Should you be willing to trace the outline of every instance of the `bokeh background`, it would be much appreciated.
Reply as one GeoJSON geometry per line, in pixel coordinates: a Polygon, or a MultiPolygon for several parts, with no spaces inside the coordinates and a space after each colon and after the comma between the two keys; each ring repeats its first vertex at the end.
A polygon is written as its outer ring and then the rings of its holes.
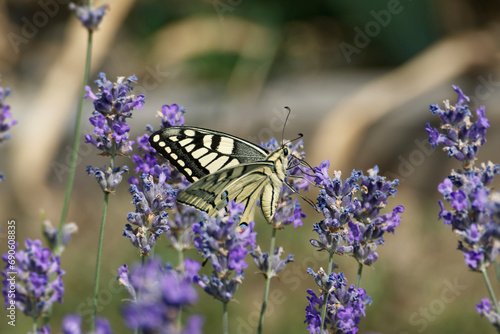
{"type": "MultiPolygon", "coordinates": [[[[108,0],[110,10],[95,36],[90,85],[101,70],[111,78],[135,74],[138,78],[136,93],[146,94],[145,109],[136,112],[131,123],[133,138],[143,133],[147,123],[159,128],[155,113],[162,105],[176,103],[186,108],[186,123],[229,132],[255,142],[281,136],[285,105],[293,110],[285,132],[289,139],[303,132],[308,162],[314,166],[329,158],[332,168],[348,175],[352,169],[366,170],[378,164],[381,174],[402,181],[397,196],[389,201],[389,209],[400,204],[405,206],[402,223],[394,235],[388,235],[375,265],[364,270],[362,284],[374,301],[360,327],[360,332],[409,333],[494,333],[489,324],[475,312],[474,305],[488,294],[480,274],[468,271],[450,228],[438,221],[437,186],[458,164],[442,152],[429,150],[424,123],[437,121],[427,106],[444,100],[457,101],[451,84],[459,85],[471,98],[471,109],[484,104],[492,126],[478,160],[500,162],[500,57],[500,5],[499,1],[446,0],[428,1],[394,0],[288,0],[193,0],[189,1],[131,0],[108,0]]],[[[0,250],[5,253],[7,219],[17,220],[17,239],[41,238],[42,213],[55,224],[59,219],[67,176],[76,109],[83,72],[86,32],[68,10],[66,0],[0,0],[0,86],[12,87],[12,94],[6,101],[19,123],[9,131],[13,137],[0,148],[0,169],[8,179],[0,185],[0,250]]],[[[68,218],[80,227],[62,258],[66,291],[63,305],[55,305],[51,326],[57,334],[64,314],[80,312],[88,320],[93,289],[94,267],[103,196],[95,181],[85,174],[86,165],[100,166],[108,162],[83,143],[68,218]]],[[[323,218],[304,204],[308,216],[303,227],[279,232],[277,242],[297,259],[270,287],[277,293],[269,303],[265,333],[305,333],[306,288],[317,289],[306,268],[326,266],[326,259],[310,246],[312,224],[323,218]]],[[[111,198],[105,240],[99,314],[109,318],[116,333],[127,333],[118,313],[125,294],[115,281],[118,266],[139,261],[138,254],[121,232],[128,212],[134,210],[125,182],[111,198]]],[[[265,283],[251,263],[230,311],[230,333],[254,333],[265,283]]],[[[201,304],[188,311],[205,315],[204,333],[220,333],[222,307],[200,290],[201,304]]],[[[19,314],[14,332],[7,324],[1,310],[0,333],[30,331],[31,320],[19,314]]],[[[356,264],[351,258],[335,258],[351,284],[355,282],[356,264]]],[[[271,230],[259,217],[258,242],[267,250],[271,230]]],[[[155,251],[167,260],[177,261],[166,240],[159,241],[155,251]]],[[[85,101],[83,133],[90,133],[91,102],[85,101]]],[[[131,160],[122,157],[116,164],[132,166],[131,160]]],[[[188,255],[200,259],[194,251],[188,255]]]]}

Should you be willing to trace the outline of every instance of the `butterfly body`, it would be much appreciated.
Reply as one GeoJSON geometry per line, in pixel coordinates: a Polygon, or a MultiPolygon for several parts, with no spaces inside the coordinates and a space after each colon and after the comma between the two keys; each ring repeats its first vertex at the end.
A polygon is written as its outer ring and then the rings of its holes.
{"type": "Polygon", "coordinates": [[[188,179],[193,183],[178,196],[177,201],[182,204],[188,205],[206,212],[210,217],[226,206],[229,201],[233,200],[245,204],[244,218],[251,217],[256,201],[260,201],[262,211],[267,221],[271,221],[275,213],[281,188],[285,181],[288,162],[289,149],[284,145],[272,152],[245,140],[222,132],[197,127],[177,126],[163,129],[154,133],[150,137],[150,144],[188,179]]]}

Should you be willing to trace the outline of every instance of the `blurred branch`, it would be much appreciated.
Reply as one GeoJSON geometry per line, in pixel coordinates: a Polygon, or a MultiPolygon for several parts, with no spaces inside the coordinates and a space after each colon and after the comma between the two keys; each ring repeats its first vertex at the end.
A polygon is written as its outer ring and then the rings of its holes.
{"type": "Polygon", "coordinates": [[[424,93],[464,73],[473,66],[490,64],[496,55],[500,48],[497,29],[473,31],[464,33],[439,41],[406,63],[384,75],[368,83],[346,99],[321,120],[312,143],[312,149],[309,158],[314,165],[318,165],[321,160],[329,159],[335,170],[342,170],[346,172],[353,168],[351,164],[358,151],[365,132],[371,125],[394,109],[402,105],[424,93]]]}
{"type": "Polygon", "coordinates": [[[218,16],[212,15],[206,16],[192,16],[174,23],[170,24],[158,33],[154,39],[154,47],[151,53],[152,57],[157,61],[161,61],[164,65],[169,66],[186,60],[194,56],[206,53],[215,52],[232,52],[256,59],[262,59],[266,58],[269,52],[266,48],[273,39],[275,32],[255,23],[234,17],[228,16],[222,21],[218,16]],[[247,44],[251,41],[251,45],[247,44]]]}
{"type": "MultiPolygon", "coordinates": [[[[242,103],[241,99],[245,98],[244,104],[249,108],[257,101],[260,96],[281,41],[279,34],[274,30],[244,19],[228,15],[222,21],[220,17],[213,15],[193,16],[167,26],[157,34],[154,40],[154,48],[151,53],[155,62],[160,62],[165,66],[171,66],[196,56],[211,53],[233,53],[238,54],[239,58],[226,85],[226,91],[223,95],[226,100],[237,95],[241,92],[245,92],[245,97],[238,96],[238,104],[242,103]]],[[[221,101],[219,107],[214,109],[224,112],[223,107],[228,105],[232,108],[230,101],[221,101]]],[[[235,119],[223,118],[228,122],[235,119]]]]}
{"type": "MultiPolygon", "coordinates": [[[[5,71],[10,70],[7,68],[12,62],[13,64],[15,56],[13,52],[9,52],[11,49],[8,44],[8,38],[0,38],[0,70],[1,68],[0,74],[6,75],[5,71]],[[2,66],[5,61],[8,66],[2,66]]],[[[9,32],[10,24],[8,19],[6,15],[7,11],[7,5],[5,0],[0,0],[0,36],[7,37],[9,32]]]]}
{"type": "MultiPolygon", "coordinates": [[[[33,207],[29,204],[34,195],[38,198],[48,194],[45,182],[47,177],[50,172],[52,163],[70,120],[74,116],[77,97],[80,89],[84,61],[87,32],[78,20],[74,19],[69,23],[58,57],[47,70],[47,74],[44,81],[38,86],[42,88],[28,106],[30,116],[23,119],[23,126],[18,129],[17,137],[23,139],[15,142],[15,154],[10,162],[14,166],[12,175],[16,182],[15,194],[18,199],[26,204],[22,207],[33,207]],[[37,193],[31,190],[37,188],[37,193]]],[[[119,28],[126,17],[135,0],[122,0],[119,5],[113,7],[104,19],[99,29],[95,34],[94,45],[94,51],[92,56],[93,68],[99,67],[110,48],[119,28]]],[[[66,171],[61,177],[60,182],[64,182],[68,178],[69,158],[59,162],[66,167],[66,171]]],[[[77,166],[77,173],[83,173],[84,165],[77,166]]],[[[64,147],[63,152],[70,154],[64,147]]],[[[72,123],[69,128],[74,128],[72,123]]]]}

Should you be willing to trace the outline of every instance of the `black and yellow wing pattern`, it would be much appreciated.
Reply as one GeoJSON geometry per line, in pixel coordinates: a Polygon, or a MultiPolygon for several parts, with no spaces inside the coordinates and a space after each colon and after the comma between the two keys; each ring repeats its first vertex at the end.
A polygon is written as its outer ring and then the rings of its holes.
{"type": "Polygon", "coordinates": [[[174,126],[157,131],[151,135],[149,141],[153,148],[163,156],[185,176],[192,184],[179,195],[177,199],[179,203],[194,207],[212,216],[218,211],[226,206],[229,201],[233,200],[245,204],[244,219],[250,219],[256,202],[260,200],[262,211],[266,219],[270,222],[274,215],[282,185],[285,179],[288,162],[289,149],[284,145],[272,152],[245,140],[222,132],[197,127],[183,126],[174,126]]]}

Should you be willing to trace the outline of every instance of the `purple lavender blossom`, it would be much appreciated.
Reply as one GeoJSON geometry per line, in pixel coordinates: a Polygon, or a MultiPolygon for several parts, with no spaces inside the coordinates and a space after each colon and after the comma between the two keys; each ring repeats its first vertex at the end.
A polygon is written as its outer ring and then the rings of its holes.
{"type": "Polygon", "coordinates": [[[130,192],[133,197],[133,203],[136,209],[135,212],[128,213],[127,218],[129,222],[124,230],[123,236],[129,238],[131,242],[143,255],[147,255],[155,244],[159,236],[163,233],[169,230],[168,221],[168,214],[165,210],[174,208],[177,191],[166,181],[170,179],[171,170],[167,167],[163,167],[156,165],[151,174],[142,174],[140,180],[132,179],[132,181],[137,180],[137,184],[131,184],[130,192]]]}
{"type": "MultiPolygon", "coordinates": [[[[46,220],[43,223],[42,232],[44,236],[46,241],[49,245],[49,247],[53,252],[58,243],[58,230],[52,225],[50,221],[46,220]]],[[[73,235],[78,231],[78,226],[74,222],[70,222],[63,226],[62,237],[62,241],[61,245],[63,250],[71,240],[73,235]]]]}
{"type": "Polygon", "coordinates": [[[255,247],[255,242],[256,234],[253,230],[254,226],[254,222],[250,222],[247,228],[240,231],[236,229],[239,224],[244,205],[240,203],[236,204],[232,200],[227,207],[227,212],[220,211],[217,216],[209,218],[205,215],[206,219],[193,225],[193,230],[196,235],[194,240],[194,244],[203,257],[209,260],[213,267],[213,273],[211,277],[204,275],[201,277],[197,275],[192,279],[210,295],[219,300],[226,303],[232,300],[237,289],[244,279],[243,270],[248,267],[245,258],[248,252],[248,247],[255,247]]]}
{"type": "Polygon", "coordinates": [[[18,122],[12,119],[12,115],[10,111],[10,106],[4,103],[7,96],[9,96],[11,92],[10,88],[4,88],[0,86],[0,145],[6,140],[10,139],[10,135],[6,132],[18,122]]]}
{"type": "Polygon", "coordinates": [[[105,4],[97,8],[90,8],[85,4],[81,6],[78,6],[73,3],[69,3],[69,9],[74,12],[77,17],[88,30],[92,31],[96,31],[103,18],[109,8],[108,4],[105,4]]]}
{"type": "MultiPolygon", "coordinates": [[[[143,108],[144,99],[143,95],[134,96],[129,94],[133,89],[132,84],[137,82],[135,75],[125,79],[125,77],[119,77],[115,83],[107,80],[105,73],[100,73],[97,80],[95,82],[98,87],[98,91],[95,95],[87,85],[86,89],[87,93],[84,98],[90,97],[93,101],[95,109],[91,118],[89,119],[94,128],[93,134],[89,134],[85,135],[85,142],[93,145],[98,148],[103,156],[110,156],[112,160],[117,155],[125,156],[129,154],[132,150],[134,142],[129,140],[129,135],[130,127],[126,123],[128,118],[132,118],[132,110],[143,108]]],[[[123,173],[128,171],[128,167],[123,167],[122,171],[118,166],[112,169],[104,167],[100,169],[88,166],[87,174],[94,176],[105,193],[113,192],[117,185],[121,182],[123,173]]]]}
{"type": "MultiPolygon", "coordinates": [[[[453,156],[461,161],[465,170],[453,170],[449,176],[438,186],[438,190],[442,195],[444,200],[449,203],[449,209],[445,208],[445,203],[438,201],[441,210],[438,217],[444,221],[459,238],[458,249],[463,252],[466,265],[474,271],[483,273],[485,282],[489,287],[486,270],[491,264],[496,262],[500,251],[500,216],[499,211],[500,205],[500,193],[492,191],[490,185],[500,170],[500,166],[491,162],[481,163],[479,167],[475,166],[475,162],[479,147],[486,142],[486,129],[491,125],[486,117],[484,105],[476,110],[477,119],[476,123],[471,123],[471,114],[468,104],[470,100],[458,87],[454,86],[454,90],[458,93],[459,97],[455,106],[450,106],[449,102],[445,100],[445,110],[441,110],[435,105],[430,106],[432,112],[439,115],[443,124],[440,129],[446,130],[445,135],[427,124],[426,129],[429,133],[429,141],[433,147],[442,144],[449,156],[453,156]]],[[[481,302],[476,305],[476,311],[487,318],[496,329],[500,330],[499,305],[492,306],[491,301],[484,297],[481,302]]]]}
{"type": "Polygon", "coordinates": [[[318,333],[323,333],[322,329],[328,328],[328,332],[343,333],[357,333],[358,329],[357,326],[361,320],[361,316],[365,317],[365,306],[371,304],[371,299],[362,288],[356,289],[353,284],[347,287],[347,280],[342,272],[338,274],[332,272],[329,276],[321,269],[316,274],[310,267],[307,272],[312,275],[322,292],[318,297],[312,289],[307,290],[309,304],[306,308],[306,319],[304,322],[308,324],[308,329],[311,334],[318,333]],[[321,325],[321,311],[324,299],[324,293],[328,292],[328,304],[326,310],[326,318],[325,324],[321,325]]]}
{"type": "MultiPolygon", "coordinates": [[[[167,161],[159,156],[155,149],[153,149],[149,143],[149,134],[145,134],[137,138],[138,151],[143,152],[143,157],[137,155],[133,155],[132,160],[136,163],[136,167],[134,169],[135,173],[149,173],[153,169],[155,165],[162,165],[167,164],[170,166],[167,161]]],[[[185,109],[175,104],[170,105],[163,105],[161,110],[158,111],[158,115],[161,119],[161,128],[166,128],[172,126],[177,126],[184,125],[184,119],[183,114],[185,113],[185,109]]],[[[175,168],[171,167],[173,179],[178,183],[184,183],[185,179],[175,168]]],[[[146,129],[150,133],[154,132],[153,127],[148,125],[146,129]]]]}
{"type": "MultiPolygon", "coordinates": [[[[17,124],[17,121],[12,119],[12,115],[10,112],[10,106],[5,104],[5,100],[8,95],[10,95],[10,88],[3,89],[0,85],[0,147],[2,143],[10,138],[10,134],[7,132],[13,125],[17,124]]],[[[0,182],[4,180],[4,175],[0,172],[0,182]]]]}
{"type": "Polygon", "coordinates": [[[94,168],[88,164],[87,169],[87,174],[92,175],[96,179],[102,190],[106,193],[113,193],[118,185],[121,183],[123,174],[129,171],[127,166],[122,167],[116,167],[112,169],[108,167],[104,166],[101,168],[94,168]]]}
{"type": "Polygon", "coordinates": [[[178,251],[184,251],[192,248],[194,237],[194,232],[191,227],[194,224],[200,221],[200,212],[196,209],[188,206],[176,205],[175,212],[171,213],[168,219],[167,224],[169,228],[166,234],[171,243],[173,248],[178,251]],[[173,215],[174,219],[170,219],[173,215]]]}
{"type": "Polygon", "coordinates": [[[6,264],[5,268],[2,272],[3,280],[3,286],[2,290],[5,300],[5,307],[7,308],[14,304],[16,309],[35,319],[46,315],[50,310],[55,301],[62,303],[62,297],[64,293],[64,285],[62,280],[62,276],[65,272],[60,268],[60,261],[59,257],[52,254],[48,248],[43,248],[40,240],[35,240],[25,239],[25,250],[17,250],[17,243],[15,248],[7,253],[3,254],[2,258],[6,264]]]}
{"type": "Polygon", "coordinates": [[[351,254],[360,264],[371,265],[378,259],[377,246],[384,243],[383,235],[387,232],[394,233],[394,229],[400,224],[400,215],[405,209],[401,206],[396,206],[390,213],[381,214],[380,210],[386,207],[389,196],[396,196],[396,187],[399,183],[398,180],[389,181],[384,177],[378,175],[378,166],[370,170],[366,176],[360,171],[355,171],[342,183],[340,172],[334,172],[333,180],[328,176],[329,160],[321,163],[319,167],[315,167],[316,183],[324,187],[318,197],[318,207],[326,218],[314,226],[313,230],[318,233],[318,240],[311,239],[310,243],[320,250],[338,254],[351,254]]]}
{"type": "Polygon", "coordinates": [[[268,273],[271,279],[273,277],[278,277],[278,273],[279,273],[285,269],[287,263],[295,261],[292,254],[290,254],[284,259],[280,259],[283,255],[284,251],[282,247],[278,247],[276,248],[272,257],[270,257],[268,252],[262,253],[262,252],[259,246],[252,249],[251,254],[258,269],[259,269],[259,273],[263,274],[267,279],[268,273]],[[271,270],[269,271],[270,262],[271,264],[271,270]]]}
{"type": "Polygon", "coordinates": [[[485,316],[488,320],[499,332],[500,328],[500,316],[495,310],[491,302],[488,298],[483,298],[480,303],[479,302],[476,306],[476,311],[482,316],[480,317],[485,316]]]}
{"type": "MultiPolygon", "coordinates": [[[[137,149],[143,155],[133,155],[132,159],[136,165],[134,171],[142,175],[139,179],[134,176],[128,180],[131,185],[131,192],[134,197],[135,213],[129,213],[128,218],[129,222],[139,227],[132,230],[132,225],[127,225],[124,235],[130,238],[132,243],[141,250],[141,254],[147,254],[154,245],[158,236],[165,231],[173,246],[176,250],[181,251],[191,248],[194,237],[191,225],[199,220],[199,212],[194,209],[177,205],[175,198],[178,192],[186,188],[189,184],[184,177],[154,150],[148,142],[149,134],[145,134],[137,138],[137,149]],[[156,206],[157,210],[153,210],[153,217],[149,211],[152,206],[156,206]],[[170,217],[165,213],[168,208],[170,217]],[[148,229],[151,233],[148,238],[148,229]],[[149,223],[158,224],[153,226],[149,223]]],[[[173,103],[173,105],[165,105],[157,113],[162,119],[162,127],[167,127],[175,125],[184,125],[184,109],[173,103]]],[[[147,125],[147,132],[154,132],[152,127],[147,125]]]]}
{"type": "Polygon", "coordinates": [[[170,105],[163,105],[161,110],[158,111],[158,115],[161,119],[161,124],[162,122],[161,128],[167,128],[173,126],[179,126],[184,125],[185,120],[183,116],[186,110],[182,107],[181,107],[176,104],[170,105]]]}
{"type": "Polygon", "coordinates": [[[479,147],[486,142],[486,129],[491,126],[485,115],[485,110],[484,105],[476,109],[477,122],[471,122],[472,114],[469,108],[468,104],[470,100],[462,91],[458,86],[452,86],[459,96],[456,105],[450,105],[448,100],[444,102],[444,110],[440,108],[437,104],[431,105],[430,108],[433,114],[437,114],[441,118],[442,123],[439,129],[431,127],[429,123],[426,124],[426,130],[429,134],[429,141],[433,148],[439,145],[443,145],[443,150],[447,152],[449,157],[454,157],[460,161],[464,161],[466,168],[476,157],[479,147]]]}
{"type": "Polygon", "coordinates": [[[439,218],[444,220],[444,224],[452,227],[452,231],[460,238],[458,249],[464,253],[465,262],[472,270],[481,271],[481,263],[487,267],[496,260],[500,250],[498,240],[500,236],[498,226],[500,220],[496,213],[495,207],[488,202],[492,192],[489,186],[493,180],[494,175],[499,173],[500,167],[490,162],[479,167],[474,167],[464,172],[460,171],[455,171],[439,185],[438,190],[443,196],[444,201],[449,202],[452,209],[447,210],[443,202],[439,201],[440,209],[439,218]]]}
{"type": "MultiPolygon", "coordinates": [[[[82,334],[83,332],[81,328],[82,322],[82,317],[76,314],[74,315],[69,315],[65,316],[62,322],[62,330],[63,334],[82,334]]],[[[108,320],[101,317],[97,317],[95,323],[95,331],[91,334],[112,334],[113,332],[110,324],[108,320]]]]}
{"type": "Polygon", "coordinates": [[[130,128],[126,123],[128,118],[132,118],[132,111],[143,108],[144,98],[143,94],[136,96],[128,94],[133,90],[132,83],[137,83],[137,78],[133,76],[127,78],[123,77],[119,77],[115,83],[107,80],[105,73],[99,73],[99,79],[95,81],[99,91],[95,95],[89,86],[86,87],[87,94],[84,96],[91,98],[94,102],[94,109],[93,116],[89,119],[94,128],[93,134],[89,134],[85,135],[86,143],[91,143],[102,151],[101,155],[109,155],[113,157],[117,155],[126,155],[131,152],[134,141],[129,141],[128,134],[130,128]]]}
{"type": "Polygon", "coordinates": [[[170,333],[177,334],[200,333],[203,322],[199,316],[192,316],[186,321],[187,325],[184,330],[177,327],[177,317],[180,311],[197,303],[198,295],[191,282],[191,277],[199,270],[200,266],[196,261],[186,259],[185,264],[186,272],[175,271],[169,263],[163,268],[159,259],[152,258],[144,265],[136,265],[129,271],[126,265],[119,268],[118,282],[123,285],[129,294],[131,301],[123,306],[122,314],[126,324],[131,330],[138,330],[144,333],[170,333]]]}

